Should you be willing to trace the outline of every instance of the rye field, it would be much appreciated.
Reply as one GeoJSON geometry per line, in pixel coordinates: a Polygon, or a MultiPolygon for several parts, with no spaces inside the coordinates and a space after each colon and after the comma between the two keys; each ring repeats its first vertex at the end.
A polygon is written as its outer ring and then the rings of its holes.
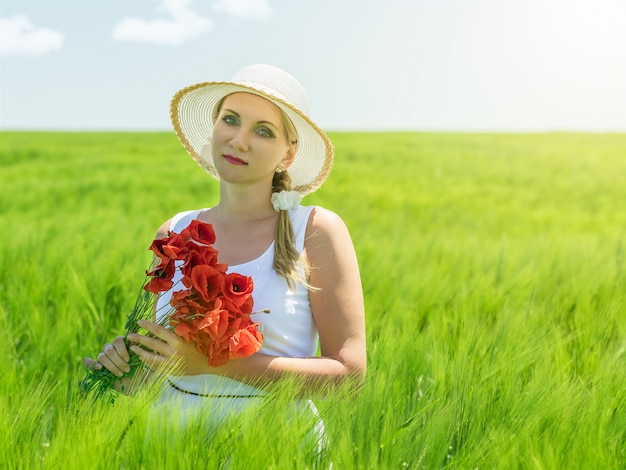
{"type": "MultiPolygon", "coordinates": [[[[359,393],[347,388],[315,401],[325,423],[330,447],[316,466],[337,469],[626,469],[626,134],[567,134],[334,133],[337,160],[326,186],[303,201],[325,206],[341,214],[350,229],[359,257],[367,311],[368,377],[359,393]]],[[[178,431],[147,431],[151,392],[118,399],[114,405],[82,396],[77,385],[84,375],[82,356],[98,354],[104,344],[121,333],[150,259],[147,249],[159,224],[177,212],[217,203],[217,184],[188,157],[172,133],[71,133],[1,132],[0,137],[0,331],[0,467],[9,469],[210,468],[312,469],[315,464],[302,446],[303,422],[280,413],[297,387],[285,380],[264,407],[206,436],[197,425],[178,431]]]]}

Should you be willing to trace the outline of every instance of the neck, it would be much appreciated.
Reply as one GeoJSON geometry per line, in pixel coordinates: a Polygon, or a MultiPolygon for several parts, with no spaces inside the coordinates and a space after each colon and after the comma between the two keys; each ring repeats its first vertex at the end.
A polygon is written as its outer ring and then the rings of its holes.
{"type": "Polygon", "coordinates": [[[231,185],[222,181],[220,183],[220,199],[218,204],[215,209],[220,216],[226,217],[232,221],[248,221],[264,219],[277,215],[271,203],[271,186],[260,188],[253,185],[248,186],[240,185],[231,185]]]}

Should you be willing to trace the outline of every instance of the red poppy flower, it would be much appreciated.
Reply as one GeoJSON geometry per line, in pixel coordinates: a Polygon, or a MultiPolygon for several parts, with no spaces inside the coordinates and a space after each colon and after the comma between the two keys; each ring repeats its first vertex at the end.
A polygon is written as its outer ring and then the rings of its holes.
{"type": "Polygon", "coordinates": [[[153,252],[154,255],[162,260],[162,263],[169,261],[169,257],[165,253],[163,249],[163,245],[164,245],[168,242],[168,238],[163,238],[159,239],[155,239],[150,246],[149,250],[153,252]]]}
{"type": "Polygon", "coordinates": [[[228,299],[225,295],[222,299],[225,309],[230,310],[232,318],[249,315],[252,311],[254,302],[252,296],[249,296],[243,304],[239,308],[228,299]]]}
{"type": "Polygon", "coordinates": [[[248,357],[260,350],[262,344],[263,338],[262,334],[256,329],[256,324],[251,324],[247,329],[240,329],[233,334],[230,338],[229,345],[229,359],[235,359],[248,357]]]}
{"type": "Polygon", "coordinates": [[[205,265],[199,265],[192,268],[190,278],[183,278],[183,284],[187,287],[193,287],[202,298],[203,299],[208,302],[214,300],[221,291],[223,284],[224,274],[211,266],[205,265]]]}
{"type": "Polygon", "coordinates": [[[143,287],[145,290],[154,294],[170,290],[173,286],[173,282],[172,280],[175,273],[175,267],[174,262],[168,260],[167,263],[159,265],[151,271],[145,273],[151,278],[143,287]]]}
{"type": "Polygon", "coordinates": [[[209,358],[211,345],[213,342],[207,333],[199,329],[198,332],[194,339],[194,343],[196,350],[200,352],[209,358]]]}
{"type": "Polygon", "coordinates": [[[218,367],[227,363],[229,359],[228,338],[226,341],[221,343],[219,342],[213,342],[209,345],[208,350],[209,351],[208,358],[208,365],[211,367],[218,367]]]}
{"type": "Polygon", "coordinates": [[[210,336],[211,340],[216,341],[220,339],[225,334],[229,328],[229,312],[221,308],[222,305],[220,299],[216,300],[214,309],[205,313],[202,319],[198,320],[198,329],[205,331],[210,336]]]}
{"type": "Polygon", "coordinates": [[[174,311],[170,316],[170,318],[178,321],[183,320],[187,320],[202,315],[207,308],[200,302],[196,292],[190,289],[178,291],[173,293],[169,304],[174,307],[174,311]]]}
{"type": "Polygon", "coordinates": [[[221,264],[218,268],[217,258],[218,252],[212,247],[195,245],[189,248],[185,261],[181,269],[181,273],[185,276],[189,277],[191,275],[191,271],[194,266],[204,264],[215,267],[220,271],[225,272],[225,270],[221,269],[221,264]]]}
{"type": "Polygon", "coordinates": [[[229,337],[221,338],[217,340],[212,340],[208,334],[201,330],[200,330],[196,338],[195,343],[196,350],[207,356],[207,362],[210,367],[218,367],[229,361],[229,337]]]}
{"type": "Polygon", "coordinates": [[[194,342],[195,339],[199,330],[194,322],[190,322],[184,321],[177,324],[174,330],[176,334],[177,334],[183,338],[188,342],[194,342]]]}
{"type": "Polygon", "coordinates": [[[157,277],[153,277],[144,285],[143,289],[154,294],[158,294],[158,293],[167,291],[173,287],[173,281],[169,279],[161,278],[157,277]]]}
{"type": "Polygon", "coordinates": [[[168,238],[164,239],[166,241],[161,245],[161,249],[164,254],[172,259],[179,260],[185,259],[187,252],[188,254],[189,249],[185,243],[183,238],[180,234],[172,233],[168,238]]]}
{"type": "Polygon", "coordinates": [[[150,270],[145,272],[147,276],[158,277],[171,279],[174,277],[176,268],[174,261],[168,257],[164,257],[159,264],[155,266],[150,270]]]}
{"type": "Polygon", "coordinates": [[[230,273],[225,276],[223,291],[226,298],[232,302],[235,306],[240,307],[244,304],[251,295],[253,290],[253,281],[251,277],[241,275],[237,273],[230,273]]]}
{"type": "Polygon", "coordinates": [[[181,231],[181,236],[185,239],[189,238],[198,243],[205,245],[213,245],[215,242],[215,234],[212,225],[207,223],[202,222],[194,219],[187,228],[181,231]]]}

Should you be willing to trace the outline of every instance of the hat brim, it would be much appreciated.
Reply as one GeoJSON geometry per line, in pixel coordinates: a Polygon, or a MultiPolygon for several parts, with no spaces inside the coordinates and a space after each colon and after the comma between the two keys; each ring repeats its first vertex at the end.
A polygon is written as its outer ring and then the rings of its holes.
{"type": "Polygon", "coordinates": [[[214,129],[213,115],[215,108],[225,96],[238,92],[247,92],[263,97],[280,107],[291,120],[298,134],[298,142],[295,157],[288,170],[292,182],[293,190],[297,191],[303,196],[317,190],[326,179],[332,167],[334,155],[334,148],[328,136],[307,116],[281,98],[249,86],[231,82],[202,82],[179,90],[172,99],[170,106],[170,115],[173,127],[181,143],[193,159],[212,176],[219,180],[219,175],[214,167],[210,147],[210,138],[214,129]]]}

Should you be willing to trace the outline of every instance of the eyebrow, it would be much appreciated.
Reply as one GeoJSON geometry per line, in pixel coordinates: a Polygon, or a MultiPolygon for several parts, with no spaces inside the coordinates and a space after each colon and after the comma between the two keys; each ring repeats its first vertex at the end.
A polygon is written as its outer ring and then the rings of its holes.
{"type": "MultiPolygon", "coordinates": [[[[257,124],[260,124],[269,125],[273,127],[277,130],[281,129],[275,124],[270,121],[258,121],[257,124]]],[[[226,108],[223,111],[233,114],[237,117],[239,118],[241,117],[239,113],[232,109],[226,108]]]]}

